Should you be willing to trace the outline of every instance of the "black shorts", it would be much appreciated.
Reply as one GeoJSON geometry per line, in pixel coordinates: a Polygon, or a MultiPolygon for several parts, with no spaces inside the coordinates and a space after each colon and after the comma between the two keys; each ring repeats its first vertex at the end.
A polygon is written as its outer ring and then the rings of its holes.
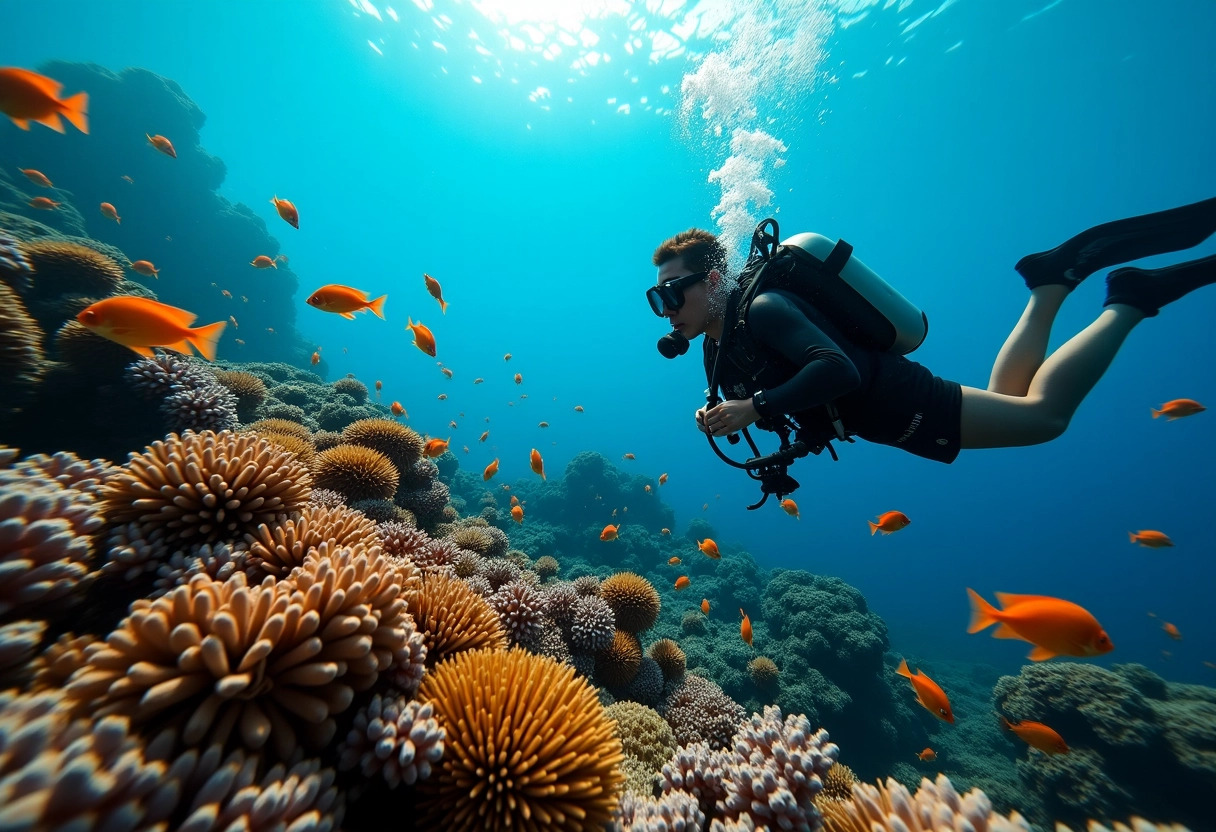
{"type": "Polygon", "coordinates": [[[857,432],[862,439],[899,448],[919,456],[948,464],[954,461],[960,450],[961,420],[961,384],[938,377],[922,365],[902,357],[888,354],[878,360],[874,377],[865,397],[863,428],[857,432]]]}

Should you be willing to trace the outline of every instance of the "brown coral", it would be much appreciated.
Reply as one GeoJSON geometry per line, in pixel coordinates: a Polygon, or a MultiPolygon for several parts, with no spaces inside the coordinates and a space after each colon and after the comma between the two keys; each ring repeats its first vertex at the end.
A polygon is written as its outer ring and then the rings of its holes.
{"type": "Polygon", "coordinates": [[[304,439],[292,434],[282,433],[262,430],[257,433],[272,442],[279,447],[290,452],[298,458],[302,464],[309,465],[315,459],[316,451],[311,441],[304,439]]]}
{"type": "Polygon", "coordinates": [[[425,442],[418,433],[406,426],[392,420],[380,418],[368,418],[358,420],[346,426],[341,435],[344,442],[373,449],[385,455],[399,471],[405,471],[421,458],[425,442]]]}
{"type": "Polygon", "coordinates": [[[850,767],[837,761],[828,771],[823,780],[823,788],[816,800],[852,800],[852,786],[860,780],[850,767]]]}
{"type": "Polygon", "coordinates": [[[87,647],[98,642],[97,637],[88,634],[77,636],[70,632],[63,634],[52,644],[45,649],[32,663],[33,677],[30,687],[31,693],[46,690],[53,691],[62,688],[73,673],[85,664],[87,647]]]}
{"type": "Polygon", "coordinates": [[[258,435],[207,431],[199,433],[171,434],[163,441],[154,442],[141,454],[133,454],[129,462],[106,484],[103,493],[108,522],[117,523],[135,522],[144,530],[165,530],[167,542],[204,543],[236,539],[247,533],[253,533],[261,523],[273,524],[307,505],[312,485],[308,471],[293,455],[258,435]]]}
{"type": "Polygon", "coordinates": [[[771,686],[779,679],[779,670],[776,664],[769,658],[765,656],[757,656],[748,662],[748,671],[754,683],[760,687],[771,686]]]}
{"type": "Polygon", "coordinates": [[[665,681],[680,680],[686,671],[686,655],[676,641],[669,639],[661,639],[651,645],[648,650],[648,654],[659,666],[665,681]]]}
{"type": "Polygon", "coordinates": [[[259,570],[257,577],[267,574],[280,578],[285,577],[296,567],[302,565],[307,555],[326,541],[334,546],[351,546],[363,542],[372,543],[377,541],[376,525],[362,513],[345,506],[331,507],[310,503],[299,514],[280,523],[260,525],[254,533],[246,534],[245,539],[249,546],[249,561],[251,569],[259,570]]]}
{"type": "Polygon", "coordinates": [[[426,662],[428,668],[455,654],[483,648],[501,650],[507,647],[507,639],[498,615],[485,599],[478,595],[461,580],[436,573],[428,573],[423,576],[421,590],[409,594],[407,598],[408,610],[422,634],[427,649],[426,662]]]}
{"type": "Polygon", "coordinates": [[[669,725],[658,712],[637,702],[626,701],[612,704],[605,709],[608,717],[615,721],[624,754],[643,763],[654,777],[677,749],[674,735],[669,725]]]}
{"type": "Polygon", "coordinates": [[[44,333],[34,318],[30,315],[18,294],[5,283],[0,283],[0,403],[0,416],[16,411],[34,391],[46,371],[46,362],[42,346],[44,333]]]}
{"type": "Polygon", "coordinates": [[[537,559],[534,565],[534,570],[541,580],[544,581],[552,577],[556,576],[560,569],[559,563],[553,556],[545,555],[537,559]]]}
{"type": "Polygon", "coordinates": [[[477,651],[463,653],[443,663],[425,677],[419,697],[434,704],[436,717],[447,732],[444,758],[435,774],[419,786],[424,821],[452,830],[579,830],[604,828],[613,813],[623,781],[621,745],[591,686],[569,667],[516,648],[509,652],[477,651]]]}
{"type": "Polygon", "coordinates": [[[641,666],[642,652],[640,643],[636,636],[631,633],[617,629],[612,644],[596,653],[596,677],[608,687],[623,687],[633,680],[641,666]]]}
{"type": "Polygon", "coordinates": [[[100,377],[111,377],[120,375],[123,368],[137,359],[137,355],[129,348],[96,334],[75,320],[71,320],[58,329],[54,337],[53,351],[56,358],[69,365],[78,372],[90,373],[100,377]]]}
{"type": "Polygon", "coordinates": [[[362,446],[343,444],[319,453],[314,466],[316,485],[342,493],[350,501],[392,499],[398,485],[399,473],[387,456],[377,451],[362,446]]]}
{"type": "Polygon", "coordinates": [[[444,539],[453,544],[456,548],[473,552],[487,558],[494,545],[494,540],[484,527],[476,526],[464,526],[452,530],[444,539]]]}
{"type": "Polygon", "coordinates": [[[262,379],[249,373],[241,371],[213,370],[216,380],[236,396],[238,403],[238,410],[243,420],[265,401],[268,396],[268,390],[262,379]]]}
{"type": "Polygon", "coordinates": [[[659,593],[646,578],[631,572],[618,572],[603,581],[600,586],[600,595],[615,612],[617,628],[636,634],[649,629],[657,619],[661,605],[659,593]]]}
{"type": "Polygon", "coordinates": [[[859,782],[852,789],[851,799],[844,801],[823,800],[819,805],[824,817],[824,832],[896,832],[931,832],[943,829],[971,829],[977,832],[1029,832],[1029,823],[1016,811],[1006,817],[993,812],[990,799],[978,788],[960,797],[945,774],[939,774],[935,783],[923,778],[915,795],[892,778],[874,785],[859,782]]]}
{"type": "Polygon", "coordinates": [[[88,294],[103,297],[114,294],[124,279],[123,268],[110,257],[87,246],[71,242],[51,240],[39,240],[23,244],[22,249],[34,268],[32,296],[47,297],[66,294],[88,294]]]}
{"type": "Polygon", "coordinates": [[[307,441],[311,439],[311,434],[307,427],[289,419],[271,418],[256,421],[246,426],[245,431],[258,433],[264,431],[275,433],[292,435],[307,441]]]}

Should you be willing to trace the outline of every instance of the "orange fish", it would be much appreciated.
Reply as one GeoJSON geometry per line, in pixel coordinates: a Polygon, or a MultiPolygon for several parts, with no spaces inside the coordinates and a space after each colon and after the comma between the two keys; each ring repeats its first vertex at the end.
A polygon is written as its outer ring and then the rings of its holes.
{"type": "Polygon", "coordinates": [[[662,473],[659,477],[658,482],[660,486],[665,484],[668,480],[668,473],[662,473]]]}
{"type": "Polygon", "coordinates": [[[177,158],[176,152],[170,140],[162,135],[151,135],[145,134],[150,145],[160,152],[173,158],[177,158]]]}
{"type": "Polygon", "coordinates": [[[681,558],[674,556],[668,559],[668,565],[679,565],[681,562],[681,558]]]}
{"type": "Polygon", "coordinates": [[[780,507],[788,514],[795,517],[796,519],[800,519],[800,516],[797,504],[794,500],[787,498],[780,503],[780,507]]]}
{"type": "Polygon", "coordinates": [[[264,255],[258,255],[252,260],[250,265],[258,269],[273,268],[277,269],[277,263],[274,258],[264,255]]]}
{"type": "Polygon", "coordinates": [[[217,344],[227,324],[223,321],[196,328],[189,327],[197,317],[194,313],[141,297],[120,295],[107,298],[92,304],[77,315],[76,320],[98,335],[130,348],[142,356],[150,358],[155,356],[152,347],[160,347],[191,355],[191,345],[208,361],[215,360],[217,344]]]}
{"type": "Polygon", "coordinates": [[[11,118],[14,123],[23,130],[29,130],[29,121],[41,123],[60,133],[65,132],[60,119],[61,115],[85,134],[89,133],[87,119],[88,96],[83,91],[67,99],[60,99],[62,84],[32,71],[13,67],[0,68],[0,111],[11,118]]]}
{"type": "Polygon", "coordinates": [[[25,175],[31,182],[42,187],[51,188],[53,187],[51,180],[38,170],[34,169],[19,169],[21,173],[25,175]]]}
{"type": "Polygon", "coordinates": [[[712,559],[718,560],[721,556],[716,542],[709,537],[697,543],[699,550],[712,559]]]}
{"type": "Polygon", "coordinates": [[[691,582],[687,575],[682,575],[677,578],[673,585],[675,590],[680,591],[689,587],[691,582]]]}
{"type": "Polygon", "coordinates": [[[221,294],[225,297],[231,299],[232,295],[229,291],[225,289],[226,290],[221,290],[221,294]]]}
{"type": "Polygon", "coordinates": [[[1000,719],[1003,728],[1012,732],[1030,746],[1051,755],[1068,753],[1070,749],[1062,737],[1053,729],[1041,723],[1025,720],[1015,723],[1011,723],[1001,714],[1000,719]]]}
{"type": "MultiPolygon", "coordinates": [[[[141,275],[159,278],[159,270],[150,261],[144,260],[138,260],[130,263],[130,268],[141,275]]],[[[226,296],[231,297],[230,292],[226,296]]]]}
{"type": "Polygon", "coordinates": [[[424,280],[428,293],[437,300],[440,305],[442,314],[446,314],[446,308],[448,304],[443,298],[442,293],[442,289],[440,283],[428,274],[424,273],[424,280]]]}
{"type": "Polygon", "coordinates": [[[62,203],[50,199],[46,197],[39,196],[31,199],[28,203],[31,207],[40,210],[53,210],[59,207],[62,203]]]}
{"type": "Polygon", "coordinates": [[[521,384],[522,382],[522,374],[518,373],[516,373],[514,377],[514,380],[516,384],[521,384]]]}
{"type": "Polygon", "coordinates": [[[707,599],[703,599],[700,605],[701,613],[708,615],[710,611],[710,604],[707,599]]]}
{"type": "Polygon", "coordinates": [[[575,407],[574,405],[574,411],[577,412],[584,412],[584,408],[580,405],[576,405],[575,407]]]}
{"type": "Polygon", "coordinates": [[[512,357],[512,353],[506,353],[504,356],[504,361],[510,361],[512,357]]]}
{"type": "Polygon", "coordinates": [[[550,424],[546,421],[541,421],[537,424],[539,428],[548,428],[550,424]]]}
{"type": "Polygon", "coordinates": [[[740,628],[740,634],[742,639],[749,647],[753,646],[753,631],[749,616],[745,613],[743,609],[739,609],[742,617],[740,628]]]}
{"type": "Polygon", "coordinates": [[[512,506],[520,505],[520,502],[517,496],[512,495],[510,503],[511,507],[512,506]]]}
{"type": "Polygon", "coordinates": [[[489,435],[489,430],[485,430],[480,436],[478,442],[485,442],[489,435]]]}
{"type": "Polygon", "coordinates": [[[299,217],[297,208],[293,203],[287,200],[281,200],[275,195],[271,201],[280,217],[295,228],[299,229],[299,217]]]}
{"type": "Polygon", "coordinates": [[[878,518],[878,523],[867,521],[873,535],[878,531],[882,531],[884,535],[890,534],[902,529],[911,523],[910,519],[904,514],[898,511],[891,511],[881,514],[878,518]]]}
{"type": "Polygon", "coordinates": [[[498,472],[499,464],[499,459],[495,458],[483,471],[483,481],[487,481],[493,477],[498,472]]]}
{"type": "Polygon", "coordinates": [[[634,460],[636,456],[632,453],[626,453],[624,454],[623,455],[623,459],[628,460],[634,460]]]}
{"type": "Polygon", "coordinates": [[[427,442],[424,447],[424,454],[430,458],[435,458],[443,455],[448,449],[450,438],[449,436],[449,440],[436,439],[432,439],[427,442]]]}
{"type": "Polygon", "coordinates": [[[1165,621],[1162,628],[1167,635],[1176,640],[1181,640],[1182,637],[1178,629],[1174,624],[1165,621]]]}
{"type": "Polygon", "coordinates": [[[383,385],[381,380],[376,380],[374,384],[376,392],[379,394],[382,390],[383,385]]]}
{"type": "Polygon", "coordinates": [[[1162,532],[1153,530],[1142,530],[1134,533],[1129,532],[1129,536],[1130,542],[1135,543],[1148,548],[1161,548],[1174,546],[1172,540],[1162,532]]]}
{"type": "Polygon", "coordinates": [[[316,365],[320,363],[321,357],[319,350],[313,353],[310,360],[312,365],[316,365]]]}
{"type": "Polygon", "coordinates": [[[647,493],[651,493],[652,489],[649,483],[644,485],[644,491],[647,493]]]}
{"type": "Polygon", "coordinates": [[[511,509],[511,516],[517,523],[522,525],[524,514],[523,508],[519,505],[514,505],[511,509]]]}
{"type": "Polygon", "coordinates": [[[600,534],[599,539],[602,541],[611,541],[617,539],[620,526],[608,524],[604,527],[600,534]]]}
{"type": "Polygon", "coordinates": [[[453,371],[447,367],[441,369],[442,374],[450,380],[453,376],[453,371]]]}
{"type": "Polygon", "coordinates": [[[437,396],[438,401],[439,400],[446,400],[448,397],[446,393],[442,393],[437,396]]]}
{"type": "Polygon", "coordinates": [[[671,533],[670,529],[666,528],[662,528],[660,531],[660,534],[665,536],[669,536],[671,533]]]}
{"type": "Polygon", "coordinates": [[[530,457],[530,462],[531,470],[542,477],[542,480],[546,479],[544,471],[544,467],[542,457],[538,450],[534,448],[531,450],[530,457]]]}
{"type": "Polygon", "coordinates": [[[927,747],[920,752],[920,753],[916,755],[919,760],[924,761],[935,761],[937,756],[933,749],[927,747]]]}
{"type": "Polygon", "coordinates": [[[1028,657],[1033,661],[1043,661],[1059,655],[1082,657],[1107,653],[1113,649],[1113,644],[1094,616],[1077,604],[1049,596],[995,593],[1004,609],[995,608],[974,591],[968,588],[972,609],[972,619],[967,632],[976,633],[993,624],[1001,624],[992,635],[997,638],[1021,639],[1036,645],[1028,657]]]}
{"type": "Polygon", "coordinates": [[[414,336],[414,345],[427,354],[432,357],[436,357],[436,342],[434,336],[430,330],[420,322],[416,324],[407,315],[407,328],[413,332],[414,336]]]}
{"type": "Polygon", "coordinates": [[[314,291],[306,301],[309,305],[322,311],[338,314],[347,319],[354,319],[354,313],[368,308],[377,316],[384,320],[383,307],[387,296],[383,295],[373,300],[369,300],[365,292],[348,286],[337,284],[328,284],[314,291]]]}
{"type": "Polygon", "coordinates": [[[938,718],[950,723],[954,722],[953,716],[949,701],[943,690],[931,679],[920,670],[914,676],[910,670],[906,661],[901,659],[901,664],[897,671],[898,674],[909,679],[917,697],[917,701],[931,713],[938,718]]]}
{"type": "Polygon", "coordinates": [[[408,418],[406,411],[399,401],[393,401],[390,406],[390,410],[394,416],[400,417],[401,416],[405,416],[408,418]]]}
{"type": "Polygon", "coordinates": [[[1170,421],[1203,412],[1206,408],[1198,402],[1191,399],[1181,398],[1166,402],[1158,409],[1151,409],[1152,418],[1156,419],[1163,415],[1170,421]]]}
{"type": "Polygon", "coordinates": [[[473,384],[475,385],[480,384],[484,382],[484,379],[480,377],[474,379],[473,384]]]}

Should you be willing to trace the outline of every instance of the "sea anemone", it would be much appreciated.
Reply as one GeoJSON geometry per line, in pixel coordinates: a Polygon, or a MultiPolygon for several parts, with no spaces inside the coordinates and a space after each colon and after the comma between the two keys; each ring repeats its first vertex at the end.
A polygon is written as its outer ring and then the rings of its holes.
{"type": "Polygon", "coordinates": [[[346,426],[341,434],[343,441],[349,444],[362,446],[378,451],[386,456],[400,472],[404,472],[421,458],[424,446],[423,438],[412,429],[393,420],[380,418],[369,418],[356,421],[346,426]]]}
{"type": "Polygon", "coordinates": [[[44,691],[57,691],[63,687],[72,674],[85,664],[88,648],[99,640],[91,634],[77,636],[69,632],[61,635],[32,662],[33,677],[29,689],[32,693],[44,691]]]}
{"type": "Polygon", "coordinates": [[[288,513],[306,508],[312,484],[308,471],[294,456],[257,435],[204,431],[200,433],[171,434],[163,441],[154,442],[141,454],[133,454],[127,464],[107,483],[103,492],[107,520],[113,523],[135,522],[146,530],[164,529],[169,543],[200,543],[239,539],[242,535],[256,532],[258,525],[282,522],[288,513]]]}
{"type": "Polygon", "coordinates": [[[391,499],[397,488],[398,480],[398,471],[385,455],[369,448],[355,445],[340,445],[318,454],[314,467],[315,482],[318,486],[331,489],[343,494],[351,502],[369,499],[391,499]]]}
{"type": "Polygon", "coordinates": [[[281,578],[303,563],[307,555],[325,542],[337,547],[350,546],[360,543],[374,543],[377,539],[377,526],[363,514],[345,506],[330,508],[309,502],[297,515],[277,523],[259,525],[255,531],[244,536],[249,550],[249,566],[258,580],[266,574],[281,578]]]}
{"type": "Polygon", "coordinates": [[[0,625],[0,688],[15,687],[24,688],[29,671],[29,664],[43,639],[47,626],[47,622],[24,619],[0,625]]]}
{"type": "Polygon", "coordinates": [[[445,732],[434,718],[432,704],[407,701],[405,697],[386,697],[377,693],[369,703],[356,713],[352,727],[339,749],[339,770],[349,770],[358,767],[365,778],[380,774],[392,789],[403,783],[411,785],[430,776],[433,768],[443,757],[445,732]]]}
{"type": "Polygon", "coordinates": [[[146,597],[153,598],[160,597],[178,586],[185,585],[196,575],[205,575],[220,582],[239,572],[246,571],[247,553],[243,548],[234,548],[225,543],[195,545],[185,549],[178,549],[158,564],[153,587],[146,597]]]}
{"type": "MultiPolygon", "coordinates": [[[[51,455],[36,454],[12,463],[12,468],[17,472],[53,480],[63,487],[84,492],[95,498],[100,498],[102,487],[108,479],[118,471],[118,467],[104,459],[83,460],[73,453],[66,451],[60,451],[51,455]]],[[[6,467],[6,461],[0,458],[0,468],[6,467]]]]}
{"type": "Polygon", "coordinates": [[[613,722],[606,717],[593,689],[569,667],[517,648],[505,653],[481,650],[463,653],[435,668],[423,682],[419,698],[434,704],[436,718],[447,731],[444,758],[436,774],[419,785],[423,820],[457,832],[464,830],[536,829],[575,830],[602,828],[612,816],[623,780],[620,768],[623,758],[613,722]]]}
{"type": "Polygon", "coordinates": [[[757,656],[749,661],[747,667],[752,680],[757,686],[764,687],[775,684],[779,677],[779,670],[776,664],[769,658],[765,656],[757,656]]]}
{"type": "Polygon", "coordinates": [[[596,675],[607,687],[614,688],[622,687],[630,683],[636,675],[641,664],[642,654],[640,643],[635,635],[618,629],[615,633],[611,644],[596,653],[596,675]]]}
{"type": "Polygon", "coordinates": [[[506,636],[498,616],[492,607],[461,580],[438,574],[423,574],[421,590],[409,594],[407,598],[408,611],[423,634],[427,652],[427,666],[432,667],[441,661],[462,652],[484,648],[503,651],[507,645],[506,636]]]}
{"type": "Polygon", "coordinates": [[[15,291],[6,284],[0,282],[0,402],[0,416],[16,411],[36,389],[47,368],[42,345],[44,334],[15,291]]]}
{"type": "Polygon", "coordinates": [[[960,797],[945,774],[939,774],[935,782],[923,779],[915,795],[892,778],[878,784],[858,783],[853,787],[851,801],[821,801],[825,832],[930,832],[943,829],[971,829],[977,832],[1029,832],[1030,826],[1017,811],[1006,817],[993,812],[990,798],[977,788],[960,797]]]}
{"type": "Polygon", "coordinates": [[[632,572],[618,572],[603,581],[600,586],[600,595],[612,608],[616,616],[616,624],[619,629],[635,634],[647,630],[655,623],[660,610],[661,602],[659,594],[652,584],[645,578],[632,572]]]}
{"type": "Polygon", "coordinates": [[[684,675],[686,668],[686,654],[673,639],[660,639],[649,647],[647,653],[658,665],[666,682],[672,682],[680,680],[684,675]]]}
{"type": "Polygon", "coordinates": [[[87,246],[72,242],[49,240],[38,240],[22,244],[22,250],[35,270],[31,296],[42,298],[68,294],[87,294],[102,297],[114,294],[124,279],[123,269],[114,259],[87,246]]]}

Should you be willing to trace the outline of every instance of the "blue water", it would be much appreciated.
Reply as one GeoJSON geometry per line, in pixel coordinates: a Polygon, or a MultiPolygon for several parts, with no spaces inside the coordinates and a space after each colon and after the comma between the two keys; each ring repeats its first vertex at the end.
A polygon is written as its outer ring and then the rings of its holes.
{"type": "MultiPolygon", "coordinates": [[[[965,589],[1057,595],[1081,603],[1100,619],[1117,647],[1099,663],[1137,661],[1176,681],[1214,682],[1216,654],[1215,410],[1176,422],[1149,419],[1149,408],[1182,396],[1216,407],[1216,289],[1207,288],[1139,326],[1062,438],[1040,447],[966,452],[950,467],[863,442],[798,464],[800,522],[772,506],[746,511],[759,492],[750,480],[716,461],[692,423],[705,383],[696,354],[668,363],[653,348],[663,328],[641,296],[654,277],[650,254],[662,239],[691,225],[717,229],[711,210],[723,194],[709,176],[729,155],[729,130],[717,138],[696,109],[681,127],[681,81],[727,47],[730,22],[693,35],[684,54],[650,61],[650,37],[689,11],[670,1],[586,21],[613,60],[571,71],[570,45],[554,60],[509,47],[496,31],[525,32],[520,23],[492,22],[472,4],[399,4],[397,18],[346,2],[14,2],[0,4],[8,31],[3,64],[34,68],[51,58],[146,68],[176,81],[207,115],[202,145],[228,165],[222,194],[262,215],[301,279],[297,327],[325,355],[331,374],[384,380],[384,401],[401,400],[415,428],[452,440],[462,464],[476,470],[500,456],[502,479],[528,475],[528,450],[539,448],[553,474],[581,450],[598,450],[638,473],[671,475],[660,496],[676,508],[679,524],[705,516],[724,545],[742,545],[762,563],[837,575],[859,587],[890,627],[893,648],[927,657],[973,659],[1016,672],[1027,645],[968,635],[965,589]],[[332,281],[387,295],[387,319],[340,320],[303,304],[310,289],[332,281]],[[432,327],[451,380],[410,342],[407,315],[432,327]],[[891,537],[870,537],[865,521],[890,508],[904,511],[914,523],[891,537]],[[1128,544],[1128,530],[1163,529],[1177,547],[1152,551],[1128,544]],[[299,232],[283,224],[268,201],[273,194],[293,200],[302,214],[299,232]],[[451,306],[445,317],[423,287],[424,270],[440,280],[451,306]],[[621,46],[638,19],[648,46],[631,55],[621,46]],[[1172,642],[1159,629],[1162,619],[1176,623],[1184,639],[1172,642]]],[[[823,53],[785,90],[783,73],[761,67],[761,110],[746,122],[785,143],[784,165],[762,171],[773,204],[748,207],[752,223],[777,210],[785,234],[808,229],[851,241],[860,257],[929,314],[931,335],[913,357],[944,377],[983,388],[996,353],[1027,298],[1012,263],[1099,222],[1203,199],[1215,194],[1216,73],[1211,70],[1216,8],[1206,0],[1154,4],[1103,0],[853,2],[823,10],[823,53]]],[[[1104,297],[1100,274],[1077,290],[1060,313],[1054,346],[1093,320],[1104,297]]],[[[1214,240],[1152,263],[1175,262],[1216,252],[1214,240]]]]}

